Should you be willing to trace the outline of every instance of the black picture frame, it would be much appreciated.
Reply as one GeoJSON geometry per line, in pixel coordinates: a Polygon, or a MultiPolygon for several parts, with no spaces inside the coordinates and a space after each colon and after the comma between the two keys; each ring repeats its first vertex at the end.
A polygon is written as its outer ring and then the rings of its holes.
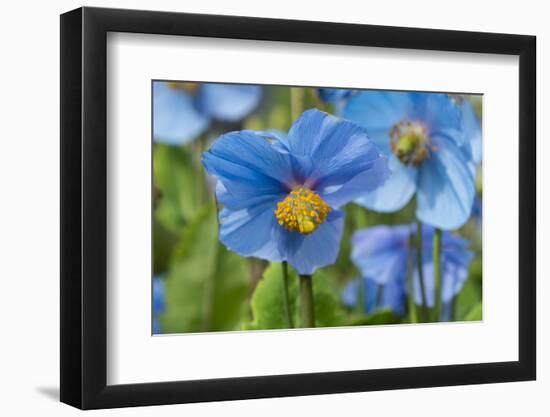
{"type": "Polygon", "coordinates": [[[536,378],[536,89],[536,38],[532,36],[288,20],[96,8],[85,7],[61,15],[61,361],[61,401],[79,408],[88,409],[320,394],[532,380],[536,378]],[[519,235],[519,361],[505,362],[265,376],[107,386],[107,182],[106,41],[108,32],[121,32],[277,41],[514,55],[519,56],[519,235]]]}

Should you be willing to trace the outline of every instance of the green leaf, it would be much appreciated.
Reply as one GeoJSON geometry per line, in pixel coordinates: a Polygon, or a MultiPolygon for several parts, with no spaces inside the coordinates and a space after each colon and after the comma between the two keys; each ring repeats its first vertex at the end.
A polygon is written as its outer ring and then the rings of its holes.
{"type": "Polygon", "coordinates": [[[194,216],[197,204],[196,193],[196,174],[193,165],[192,155],[188,148],[171,146],[162,144],[154,144],[153,165],[155,185],[160,192],[160,198],[155,209],[155,217],[166,229],[179,232],[182,226],[194,216]]]}
{"type": "Polygon", "coordinates": [[[476,279],[470,274],[462,289],[455,299],[454,304],[455,305],[454,312],[455,320],[459,321],[468,320],[466,318],[475,307],[482,302],[482,286],[480,281],[476,279]]]}
{"type": "MultiPolygon", "coordinates": [[[[283,301],[283,288],[282,267],[280,263],[272,263],[266,270],[256,288],[251,301],[253,321],[245,325],[244,329],[284,329],[288,328],[283,301]]],[[[325,327],[338,326],[344,323],[345,315],[339,303],[338,290],[333,279],[322,271],[318,271],[312,276],[315,308],[316,327],[325,327]]],[[[300,321],[299,312],[298,276],[294,270],[289,267],[289,302],[295,325],[299,325],[300,321]]]]}
{"type": "Polygon", "coordinates": [[[215,207],[212,205],[203,211],[197,214],[196,218],[185,228],[180,241],[174,251],[170,269],[166,279],[166,310],[160,319],[164,332],[171,333],[210,331],[224,331],[237,329],[246,309],[246,299],[248,288],[248,272],[245,259],[225,248],[218,242],[218,227],[215,207]]]}
{"type": "Polygon", "coordinates": [[[168,270],[169,266],[169,262],[171,258],[173,250],[178,241],[178,235],[168,229],[161,223],[158,220],[154,219],[153,224],[153,239],[154,267],[153,265],[154,274],[162,273],[168,270]]]}
{"type": "Polygon", "coordinates": [[[350,325],[373,325],[394,324],[399,323],[400,319],[395,315],[391,309],[385,308],[380,308],[367,315],[361,316],[356,316],[351,319],[350,325]]]}
{"type": "Polygon", "coordinates": [[[463,319],[465,321],[478,321],[482,320],[482,303],[480,302],[473,307],[468,314],[467,313],[463,319]]]}

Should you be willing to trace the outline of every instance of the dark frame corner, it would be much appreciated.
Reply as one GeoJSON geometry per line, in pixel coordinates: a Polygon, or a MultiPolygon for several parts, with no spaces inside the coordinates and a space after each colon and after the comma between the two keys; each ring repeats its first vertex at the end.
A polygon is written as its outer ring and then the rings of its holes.
{"type": "Polygon", "coordinates": [[[536,74],[536,38],[532,36],[300,21],[96,8],[81,8],[61,15],[61,359],[61,401],[79,408],[88,409],[334,393],[532,380],[536,378],[536,74]],[[106,294],[106,191],[107,185],[106,162],[106,35],[110,31],[277,41],[504,54],[519,56],[520,179],[519,198],[520,222],[519,229],[519,361],[509,362],[304,374],[107,386],[106,381],[106,294]]]}

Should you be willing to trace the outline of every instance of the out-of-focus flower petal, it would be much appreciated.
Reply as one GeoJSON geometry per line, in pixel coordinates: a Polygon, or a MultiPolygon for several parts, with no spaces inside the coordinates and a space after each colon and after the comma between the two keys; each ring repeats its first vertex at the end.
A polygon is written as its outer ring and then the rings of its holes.
{"type": "Polygon", "coordinates": [[[324,102],[331,103],[337,103],[349,97],[353,94],[354,90],[347,89],[333,88],[319,88],[318,91],[320,97],[324,102]]]}
{"type": "Polygon", "coordinates": [[[391,172],[390,176],[384,185],[363,195],[355,200],[360,205],[372,210],[382,212],[393,212],[401,209],[410,201],[416,191],[417,175],[417,170],[412,167],[403,165],[392,153],[388,159],[388,165],[391,172]]]}
{"type": "Polygon", "coordinates": [[[351,257],[353,262],[359,269],[363,277],[367,277],[380,284],[386,284],[392,281],[399,280],[403,280],[406,275],[408,247],[407,246],[411,229],[409,225],[393,226],[382,226],[373,227],[355,232],[352,238],[352,252],[351,257]]]}
{"type": "Polygon", "coordinates": [[[164,312],[165,308],[165,300],[166,294],[164,278],[158,275],[153,278],[152,289],[152,302],[153,318],[152,316],[153,324],[153,334],[158,334],[162,333],[162,331],[158,316],[164,312]]]}
{"type": "Polygon", "coordinates": [[[482,134],[481,125],[473,107],[469,100],[465,99],[462,103],[462,117],[464,133],[465,138],[470,144],[473,161],[478,164],[482,161],[482,134]]]}
{"type": "Polygon", "coordinates": [[[196,110],[193,104],[193,98],[186,92],[182,89],[169,87],[167,82],[155,81],[153,84],[153,135],[156,142],[164,143],[172,145],[179,145],[187,143],[196,138],[205,131],[209,123],[209,119],[205,116],[196,110]]]}
{"type": "Polygon", "coordinates": [[[416,216],[423,222],[444,229],[452,229],[460,227],[466,222],[470,215],[475,194],[475,187],[473,175],[459,147],[445,138],[438,138],[436,144],[437,150],[423,164],[420,171],[417,195],[418,206],[416,216]]]}
{"type": "Polygon", "coordinates": [[[160,276],[155,276],[153,280],[153,310],[155,314],[162,313],[165,308],[165,286],[164,279],[160,276]]]}
{"type": "Polygon", "coordinates": [[[462,129],[462,115],[459,106],[447,94],[437,93],[409,93],[413,98],[414,105],[410,119],[414,121],[421,121],[428,129],[430,137],[444,137],[449,140],[453,141],[456,145],[461,146],[464,144],[464,137],[462,129]]]}
{"type": "Polygon", "coordinates": [[[196,104],[198,109],[203,113],[221,121],[234,122],[239,120],[245,117],[253,111],[258,105],[261,99],[262,94],[262,90],[260,86],[252,85],[224,84],[206,83],[201,85],[196,98],[196,104]]]}
{"type": "Polygon", "coordinates": [[[412,113],[413,107],[413,101],[410,93],[397,92],[365,91],[355,95],[349,99],[342,113],[343,117],[356,123],[367,130],[369,137],[384,153],[388,154],[391,152],[389,144],[389,131],[395,124],[406,118],[412,113]]]}

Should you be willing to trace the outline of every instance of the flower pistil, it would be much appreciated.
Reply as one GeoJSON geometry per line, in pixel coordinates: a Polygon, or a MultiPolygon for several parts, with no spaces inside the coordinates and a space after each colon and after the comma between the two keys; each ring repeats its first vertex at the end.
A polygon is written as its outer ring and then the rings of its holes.
{"type": "Polygon", "coordinates": [[[290,231],[296,231],[305,235],[313,233],[325,220],[331,209],[327,203],[315,192],[305,187],[299,187],[290,192],[284,200],[278,202],[276,210],[274,212],[279,224],[286,229],[290,231]]]}

